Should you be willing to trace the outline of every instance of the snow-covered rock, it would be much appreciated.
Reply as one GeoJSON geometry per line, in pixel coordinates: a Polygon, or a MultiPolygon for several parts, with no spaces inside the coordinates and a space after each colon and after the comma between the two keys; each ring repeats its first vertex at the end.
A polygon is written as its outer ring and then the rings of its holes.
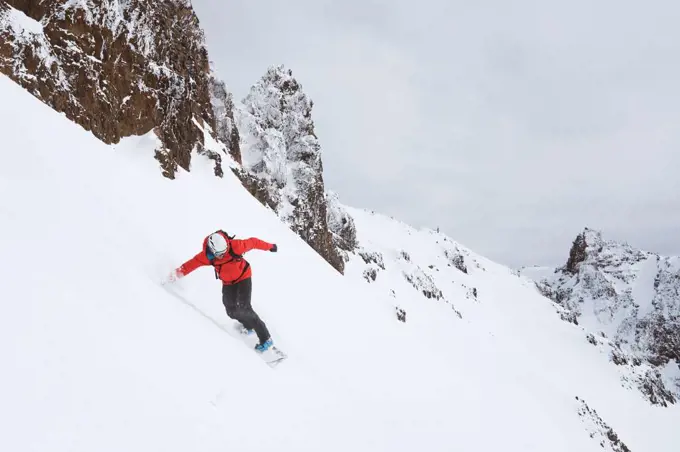
{"type": "Polygon", "coordinates": [[[361,278],[372,285],[379,296],[391,300],[401,320],[412,309],[424,303],[438,303],[451,309],[456,320],[464,317],[458,305],[479,302],[478,276],[485,271],[479,260],[472,252],[443,234],[428,229],[418,230],[398,220],[377,213],[342,205],[338,200],[334,198],[333,207],[343,213],[343,217],[350,219],[356,238],[355,249],[347,253],[346,275],[351,278],[361,278]]]}
{"type": "Polygon", "coordinates": [[[587,228],[574,239],[567,263],[562,267],[551,271],[521,271],[524,275],[535,280],[540,291],[552,299],[563,308],[563,318],[581,326],[586,330],[610,340],[612,361],[620,365],[630,365],[638,370],[639,388],[656,404],[673,403],[680,395],[680,257],[665,257],[637,249],[627,244],[604,239],[599,231],[587,228]],[[651,368],[640,368],[639,362],[650,364],[651,368]]]}
{"type": "Polygon", "coordinates": [[[595,439],[604,450],[610,452],[630,452],[630,449],[621,440],[618,435],[599,415],[596,410],[590,408],[585,401],[576,396],[575,398],[579,405],[578,413],[586,427],[591,438],[595,439]]]}
{"type": "MultiPolygon", "coordinates": [[[[95,2],[83,0],[60,0],[45,2],[31,2],[16,0],[0,0],[0,70],[44,102],[85,128],[106,143],[116,143],[123,137],[144,134],[154,129],[161,142],[155,153],[165,176],[173,178],[178,166],[189,170],[192,152],[204,145],[204,129],[194,124],[194,119],[215,131],[210,95],[209,65],[203,34],[189,0],[171,0],[160,2],[149,0],[106,0],[95,2]]],[[[214,173],[222,173],[218,161],[214,173]]]]}
{"type": "Polygon", "coordinates": [[[234,161],[240,164],[242,163],[241,157],[239,132],[234,119],[234,105],[232,93],[228,90],[226,85],[213,70],[210,75],[210,88],[211,102],[215,121],[217,138],[225,145],[227,151],[234,161]]]}
{"type": "Polygon", "coordinates": [[[330,191],[326,191],[327,213],[327,220],[329,229],[333,235],[333,239],[335,244],[338,249],[346,253],[354,250],[357,246],[356,231],[356,227],[352,218],[344,207],[340,204],[338,195],[330,191]]]}
{"type": "Polygon", "coordinates": [[[236,110],[236,118],[241,140],[240,144],[243,168],[259,182],[243,182],[256,197],[274,209],[285,222],[335,268],[342,273],[345,264],[337,251],[329,225],[321,156],[321,146],[315,132],[311,114],[313,103],[303,91],[301,86],[289,70],[281,66],[272,66],[252,88],[249,93],[236,110]]]}

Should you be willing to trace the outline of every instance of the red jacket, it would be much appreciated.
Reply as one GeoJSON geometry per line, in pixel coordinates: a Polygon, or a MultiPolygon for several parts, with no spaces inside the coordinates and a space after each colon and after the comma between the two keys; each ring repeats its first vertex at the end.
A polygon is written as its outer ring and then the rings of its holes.
{"type": "MultiPolygon", "coordinates": [[[[227,252],[224,257],[215,259],[211,262],[207,256],[207,244],[208,236],[204,239],[202,251],[197,254],[177,269],[178,277],[187,275],[196,269],[202,266],[210,265],[214,266],[216,276],[226,285],[234,284],[252,276],[252,271],[248,262],[244,259],[234,259],[231,252],[227,252]]],[[[234,239],[228,239],[226,236],[230,249],[234,254],[241,255],[253,249],[268,251],[272,249],[273,245],[257,238],[249,238],[244,240],[234,239]]]]}

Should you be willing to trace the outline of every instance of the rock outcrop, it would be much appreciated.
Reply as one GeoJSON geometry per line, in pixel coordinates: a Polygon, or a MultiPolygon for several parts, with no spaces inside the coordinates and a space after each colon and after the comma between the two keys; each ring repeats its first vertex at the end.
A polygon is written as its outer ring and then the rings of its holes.
{"type": "Polygon", "coordinates": [[[340,250],[345,253],[345,260],[348,258],[346,254],[353,251],[358,247],[356,227],[353,219],[340,203],[337,194],[330,192],[326,192],[327,212],[327,220],[329,229],[333,236],[333,240],[336,247],[340,250]]]}
{"type": "MultiPolygon", "coordinates": [[[[173,178],[179,166],[189,171],[193,149],[201,152],[204,138],[203,124],[207,124],[211,130],[216,130],[210,93],[211,85],[209,63],[202,30],[189,0],[168,0],[161,2],[146,0],[104,0],[97,2],[59,0],[49,1],[15,0],[0,0],[0,70],[41,100],[91,132],[105,143],[116,143],[123,137],[143,134],[154,130],[163,145],[155,152],[165,177],[173,178]]],[[[216,161],[216,174],[222,174],[216,156],[207,155],[216,161]]]]}
{"type": "Polygon", "coordinates": [[[272,207],[284,222],[342,274],[345,262],[338,253],[333,233],[329,230],[327,203],[323,178],[320,143],[315,133],[311,113],[313,104],[290,71],[281,66],[269,68],[261,80],[252,87],[248,95],[236,110],[236,119],[240,137],[242,163],[247,175],[242,176],[243,183],[261,202],[272,207]]]}
{"type": "Polygon", "coordinates": [[[577,396],[575,398],[579,405],[577,412],[585,426],[590,437],[598,442],[602,450],[610,452],[631,452],[627,445],[620,439],[618,435],[601,417],[596,410],[592,409],[585,401],[577,396]]]}

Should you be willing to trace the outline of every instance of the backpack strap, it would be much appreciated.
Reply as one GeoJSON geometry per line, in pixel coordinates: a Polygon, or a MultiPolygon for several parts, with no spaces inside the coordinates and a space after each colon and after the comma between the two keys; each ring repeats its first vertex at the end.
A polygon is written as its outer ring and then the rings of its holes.
{"type": "Polygon", "coordinates": [[[241,273],[237,278],[233,280],[228,283],[229,285],[233,284],[237,281],[246,273],[250,266],[250,264],[246,261],[245,261],[246,263],[241,273]]]}
{"type": "Polygon", "coordinates": [[[233,250],[231,243],[235,236],[229,234],[222,230],[219,230],[215,233],[220,233],[224,235],[227,239],[228,247],[228,252],[231,258],[231,260],[219,265],[215,265],[211,259],[210,262],[213,266],[215,271],[215,275],[216,279],[220,279],[219,275],[222,265],[230,263],[234,261],[245,261],[245,265],[240,275],[235,279],[227,283],[229,284],[233,284],[237,281],[246,273],[250,266],[249,262],[244,260],[243,255],[235,253],[233,250]]]}

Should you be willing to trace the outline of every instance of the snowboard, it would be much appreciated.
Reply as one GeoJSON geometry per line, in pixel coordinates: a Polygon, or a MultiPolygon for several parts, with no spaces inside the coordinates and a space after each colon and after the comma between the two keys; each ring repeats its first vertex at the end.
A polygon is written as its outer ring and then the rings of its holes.
{"type": "Polygon", "coordinates": [[[239,324],[235,322],[234,327],[235,332],[239,336],[246,346],[262,359],[269,367],[274,368],[287,359],[287,354],[285,353],[274,345],[264,352],[258,352],[255,348],[259,341],[255,333],[248,334],[246,330],[239,324]]]}
{"type": "Polygon", "coordinates": [[[258,342],[258,338],[254,333],[249,335],[239,322],[234,322],[231,332],[228,327],[215,320],[197,307],[183,296],[173,290],[169,287],[165,286],[167,292],[208,320],[223,331],[231,336],[240,338],[248,348],[249,348],[257,355],[269,366],[273,368],[277,366],[288,357],[285,353],[275,346],[263,353],[258,352],[254,347],[258,342]]]}

